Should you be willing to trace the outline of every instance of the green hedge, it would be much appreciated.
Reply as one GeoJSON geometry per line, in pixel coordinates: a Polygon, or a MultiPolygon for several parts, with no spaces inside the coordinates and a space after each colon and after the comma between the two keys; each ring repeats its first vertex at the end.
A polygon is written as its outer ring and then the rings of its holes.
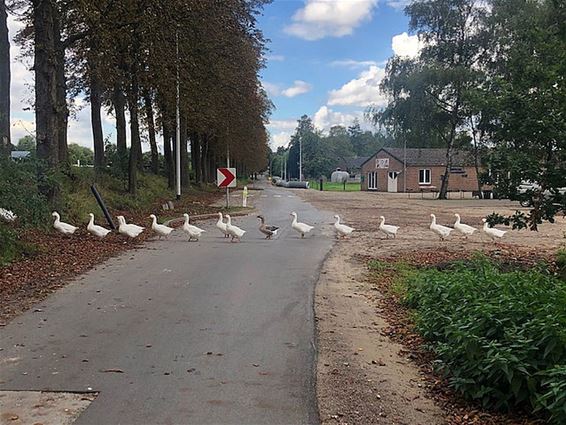
{"type": "Polygon", "coordinates": [[[423,270],[408,277],[406,301],[416,312],[416,328],[430,343],[437,356],[438,367],[448,378],[451,385],[466,397],[480,402],[485,407],[501,410],[520,409],[541,412],[557,424],[566,424],[566,282],[554,276],[542,268],[528,271],[503,271],[496,265],[485,259],[476,259],[472,263],[455,265],[445,270],[423,270]]]}

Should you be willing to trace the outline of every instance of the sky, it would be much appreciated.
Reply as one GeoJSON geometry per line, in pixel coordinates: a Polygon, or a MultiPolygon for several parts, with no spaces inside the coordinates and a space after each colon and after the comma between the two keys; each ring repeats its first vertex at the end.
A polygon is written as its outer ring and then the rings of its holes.
{"type": "MultiPolygon", "coordinates": [[[[364,121],[363,114],[369,105],[384,106],[387,101],[377,88],[384,75],[386,62],[393,55],[415,56],[419,50],[418,37],[408,34],[408,20],[402,11],[408,0],[275,0],[267,6],[259,20],[259,26],[268,40],[267,67],[261,73],[262,83],[275,106],[268,128],[273,150],[288,143],[300,116],[309,115],[318,129],[326,132],[333,125],[349,125],[357,117],[364,128],[371,129],[370,124],[364,121]]],[[[33,77],[30,64],[21,61],[19,49],[13,42],[11,49],[12,59],[12,139],[15,144],[20,137],[35,133],[34,116],[30,107],[33,96],[33,77]]],[[[77,109],[69,124],[69,143],[75,143],[92,148],[89,103],[79,97],[75,102],[77,109]]],[[[115,138],[115,120],[110,114],[103,114],[104,136],[115,138]]],[[[21,25],[13,17],[9,17],[9,27],[12,37],[21,25]]]]}

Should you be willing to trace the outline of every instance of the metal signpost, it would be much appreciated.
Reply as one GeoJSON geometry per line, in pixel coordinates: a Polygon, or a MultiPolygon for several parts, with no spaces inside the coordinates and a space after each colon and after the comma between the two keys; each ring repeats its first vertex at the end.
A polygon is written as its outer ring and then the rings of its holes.
{"type": "Polygon", "coordinates": [[[226,193],[226,207],[229,208],[229,188],[235,187],[237,186],[236,173],[236,169],[227,167],[225,168],[217,168],[217,186],[220,188],[226,188],[227,192],[226,193]]]}

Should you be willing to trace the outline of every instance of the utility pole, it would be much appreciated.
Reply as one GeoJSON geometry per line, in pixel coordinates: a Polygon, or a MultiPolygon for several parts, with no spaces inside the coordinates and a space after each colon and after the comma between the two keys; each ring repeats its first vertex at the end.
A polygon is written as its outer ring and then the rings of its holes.
{"type": "MultiPolygon", "coordinates": [[[[229,187],[226,187],[226,208],[228,209],[230,205],[230,191],[229,187]]],[[[230,168],[230,161],[229,144],[227,144],[227,168],[230,168]]]]}
{"type": "Polygon", "coordinates": [[[299,161],[299,181],[302,182],[302,136],[300,136],[299,139],[299,146],[300,150],[299,161]]]}
{"type": "Polygon", "coordinates": [[[181,144],[180,139],[181,138],[180,131],[180,88],[179,61],[179,55],[178,34],[178,30],[176,33],[176,199],[180,201],[181,195],[181,159],[180,148],[181,144]]]}
{"type": "Polygon", "coordinates": [[[407,151],[406,142],[406,137],[404,135],[404,150],[403,169],[403,185],[404,193],[408,192],[407,191],[406,183],[407,175],[407,169],[406,165],[407,161],[407,154],[406,149],[407,151]]]}

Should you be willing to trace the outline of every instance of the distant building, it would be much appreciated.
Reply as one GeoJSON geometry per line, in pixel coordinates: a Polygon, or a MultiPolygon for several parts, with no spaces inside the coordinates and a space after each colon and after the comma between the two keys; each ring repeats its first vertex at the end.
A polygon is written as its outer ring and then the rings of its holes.
{"type": "Polygon", "coordinates": [[[368,159],[367,155],[366,157],[349,157],[341,159],[336,163],[335,168],[345,171],[349,172],[349,182],[361,182],[361,167],[368,159]]]}
{"type": "Polygon", "coordinates": [[[31,152],[29,151],[11,151],[11,159],[14,160],[20,160],[28,158],[31,156],[31,152]]]}
{"type": "MultiPolygon", "coordinates": [[[[363,163],[361,168],[362,172],[362,190],[366,191],[401,192],[439,191],[446,168],[446,149],[420,148],[382,148],[363,163]]],[[[450,173],[448,191],[478,191],[477,176],[472,155],[465,151],[454,151],[453,156],[453,161],[450,173]]]]}

